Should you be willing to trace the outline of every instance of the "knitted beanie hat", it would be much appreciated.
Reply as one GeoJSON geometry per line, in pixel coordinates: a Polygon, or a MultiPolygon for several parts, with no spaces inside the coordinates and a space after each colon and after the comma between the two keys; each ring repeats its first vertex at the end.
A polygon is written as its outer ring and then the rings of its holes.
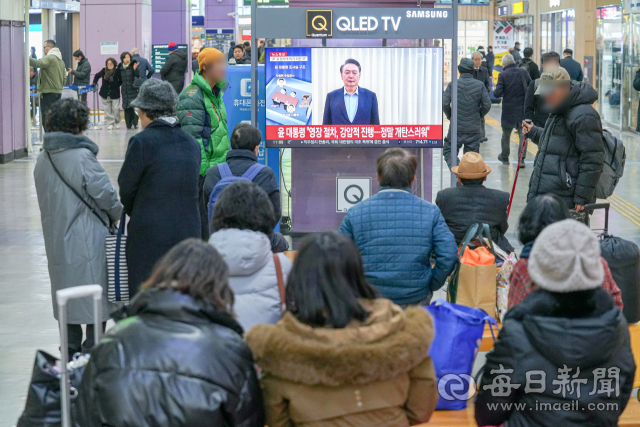
{"type": "Polygon", "coordinates": [[[140,87],[138,95],[130,104],[132,107],[139,108],[148,111],[166,111],[173,110],[177,104],[178,97],[172,85],[166,81],[162,81],[158,79],[147,79],[140,87]]]}
{"type": "Polygon", "coordinates": [[[202,71],[204,64],[211,64],[217,61],[222,61],[226,62],[226,56],[220,51],[214,48],[206,48],[201,50],[198,56],[199,71],[202,71]]]}
{"type": "Polygon", "coordinates": [[[568,219],[550,225],[543,230],[536,239],[529,258],[528,269],[531,279],[536,286],[551,292],[564,293],[594,289],[602,285],[604,278],[604,268],[601,261],[601,253],[598,239],[587,226],[572,219],[568,219]]]}
{"type": "Polygon", "coordinates": [[[168,45],[168,51],[170,52],[177,49],[178,47],[178,45],[174,42],[170,42],[168,45]]]}

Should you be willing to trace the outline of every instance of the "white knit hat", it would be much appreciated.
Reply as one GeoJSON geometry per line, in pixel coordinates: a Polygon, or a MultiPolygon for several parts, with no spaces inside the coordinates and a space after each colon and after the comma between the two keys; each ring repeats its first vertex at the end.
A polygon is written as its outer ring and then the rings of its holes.
{"type": "Polygon", "coordinates": [[[528,265],[528,270],[533,283],[538,287],[552,292],[563,293],[595,289],[602,285],[604,278],[604,269],[601,260],[601,252],[599,242],[594,233],[585,225],[572,219],[568,219],[550,225],[543,230],[536,239],[530,254],[528,265]]]}

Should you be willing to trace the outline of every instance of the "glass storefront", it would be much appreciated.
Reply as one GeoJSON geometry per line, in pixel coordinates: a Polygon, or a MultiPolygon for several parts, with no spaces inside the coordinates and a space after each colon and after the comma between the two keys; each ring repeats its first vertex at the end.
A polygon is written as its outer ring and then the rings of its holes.
{"type": "MultiPolygon", "coordinates": [[[[480,45],[486,49],[489,44],[489,26],[488,21],[484,21],[459,21],[458,28],[458,62],[463,58],[470,58],[480,45]]],[[[451,57],[451,49],[452,41],[448,39],[438,41],[437,46],[441,43],[444,47],[445,66],[444,77],[445,84],[451,81],[451,65],[447,59],[451,57]]]]}
{"type": "Polygon", "coordinates": [[[575,9],[569,9],[540,15],[540,35],[541,39],[540,48],[540,55],[550,51],[554,51],[560,54],[567,48],[575,50],[575,9]]]}
{"type": "Polygon", "coordinates": [[[523,49],[527,47],[533,47],[533,16],[528,16],[526,17],[516,18],[514,22],[514,40],[520,42],[523,49]]]}
{"type": "Polygon", "coordinates": [[[640,67],[640,35],[640,15],[636,14],[624,15],[623,22],[623,48],[622,61],[623,65],[622,70],[622,98],[621,103],[622,119],[621,123],[623,129],[636,129],[638,117],[638,92],[633,87],[633,80],[636,74],[636,70],[640,67]]]}
{"type": "Polygon", "coordinates": [[[596,31],[596,46],[597,54],[596,67],[596,88],[598,92],[598,109],[602,119],[620,127],[620,115],[622,87],[623,47],[623,32],[622,9],[620,5],[597,9],[596,15],[597,20],[596,31]]]}

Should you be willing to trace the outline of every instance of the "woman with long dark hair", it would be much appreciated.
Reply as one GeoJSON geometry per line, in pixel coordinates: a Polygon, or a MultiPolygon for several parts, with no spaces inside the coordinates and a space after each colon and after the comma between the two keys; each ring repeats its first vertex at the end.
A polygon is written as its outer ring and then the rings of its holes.
{"type": "Polygon", "coordinates": [[[102,85],[99,91],[99,96],[101,97],[105,112],[105,124],[108,130],[112,130],[118,128],[121,120],[120,115],[120,87],[122,83],[121,74],[119,70],[117,61],[113,58],[108,58],[105,63],[105,67],[94,76],[93,85],[96,85],[100,78],[102,78],[102,85]]]}
{"type": "Polygon", "coordinates": [[[137,96],[139,92],[139,86],[136,85],[136,79],[139,79],[138,62],[134,60],[129,52],[123,52],[120,56],[121,62],[118,66],[118,71],[120,72],[122,83],[121,89],[122,97],[122,108],[124,111],[125,120],[127,129],[137,129],[138,123],[138,117],[131,103],[137,96]]]}
{"type": "Polygon", "coordinates": [[[76,421],[84,427],[113,426],[152,426],[175,427],[226,426],[261,427],[265,426],[262,398],[251,353],[242,338],[242,329],[233,317],[234,297],[228,283],[228,268],[218,252],[210,245],[198,239],[188,239],[177,245],[164,256],[127,310],[129,317],[117,323],[94,350],[84,375],[76,406],[76,421]]]}
{"type": "Polygon", "coordinates": [[[434,368],[428,352],[434,334],[431,317],[422,307],[403,309],[389,300],[378,297],[378,293],[365,279],[362,259],[356,246],[350,239],[336,232],[314,234],[306,238],[302,244],[287,282],[286,303],[289,311],[277,325],[258,325],[249,331],[246,338],[260,368],[266,405],[267,425],[277,427],[302,425],[327,426],[405,426],[427,422],[436,406],[437,396],[434,368]]]}

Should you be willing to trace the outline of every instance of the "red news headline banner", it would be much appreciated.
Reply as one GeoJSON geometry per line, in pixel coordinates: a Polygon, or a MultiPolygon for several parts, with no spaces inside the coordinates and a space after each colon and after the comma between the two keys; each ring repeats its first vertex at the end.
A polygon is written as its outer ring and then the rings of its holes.
{"type": "Polygon", "coordinates": [[[442,147],[443,125],[334,125],[312,126],[298,126],[266,125],[266,134],[267,146],[278,147],[286,146],[290,147],[321,146],[361,146],[384,145],[394,145],[428,147],[442,147]]]}

